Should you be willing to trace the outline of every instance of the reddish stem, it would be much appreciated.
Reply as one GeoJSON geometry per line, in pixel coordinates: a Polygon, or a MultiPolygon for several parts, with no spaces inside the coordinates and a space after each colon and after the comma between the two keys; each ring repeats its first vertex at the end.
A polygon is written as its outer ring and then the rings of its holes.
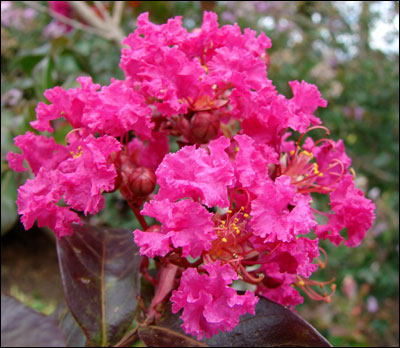
{"type": "Polygon", "coordinates": [[[135,215],[141,226],[142,226],[143,230],[147,230],[149,227],[143,216],[140,213],[140,212],[139,208],[135,207],[128,199],[128,203],[131,209],[135,215]]]}

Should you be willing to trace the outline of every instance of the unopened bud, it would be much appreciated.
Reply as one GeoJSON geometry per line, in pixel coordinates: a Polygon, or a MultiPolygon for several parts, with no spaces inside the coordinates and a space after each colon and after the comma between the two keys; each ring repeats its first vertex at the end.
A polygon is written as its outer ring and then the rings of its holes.
{"type": "Polygon", "coordinates": [[[133,171],[129,176],[128,180],[130,189],[132,193],[140,197],[144,197],[148,195],[154,191],[156,183],[156,177],[153,171],[145,167],[136,167],[133,171]]]}
{"type": "Polygon", "coordinates": [[[195,113],[191,120],[191,128],[192,134],[195,140],[200,143],[207,143],[217,135],[219,128],[220,123],[218,115],[212,112],[203,111],[195,113]]]}

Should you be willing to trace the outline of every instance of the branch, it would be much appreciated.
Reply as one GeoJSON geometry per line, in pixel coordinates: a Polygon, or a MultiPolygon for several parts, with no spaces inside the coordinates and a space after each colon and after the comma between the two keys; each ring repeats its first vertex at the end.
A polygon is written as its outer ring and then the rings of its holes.
{"type": "Polygon", "coordinates": [[[124,1],[115,1],[114,3],[114,7],[113,11],[112,20],[114,24],[114,25],[119,26],[123,12],[124,6],[124,1]]]}
{"type": "Polygon", "coordinates": [[[25,5],[34,9],[40,12],[45,13],[65,24],[69,25],[74,28],[80,30],[84,31],[88,33],[97,35],[103,37],[101,32],[100,32],[96,29],[89,26],[85,25],[80,22],[55,12],[49,8],[44,6],[37,2],[33,1],[22,1],[25,5]]]}

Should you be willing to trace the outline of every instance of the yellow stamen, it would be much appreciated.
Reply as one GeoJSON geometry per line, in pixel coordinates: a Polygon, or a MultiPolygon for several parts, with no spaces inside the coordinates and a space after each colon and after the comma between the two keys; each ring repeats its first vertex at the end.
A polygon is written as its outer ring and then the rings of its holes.
{"type": "Polygon", "coordinates": [[[228,214],[232,214],[232,210],[228,210],[227,212],[228,214]]]}
{"type": "Polygon", "coordinates": [[[304,150],[305,151],[303,151],[299,154],[307,156],[311,158],[313,158],[313,154],[309,152],[304,150]]]}
{"type": "Polygon", "coordinates": [[[246,213],[242,215],[246,218],[249,218],[249,214],[246,213]]]}
{"type": "Polygon", "coordinates": [[[298,283],[299,286],[304,286],[305,284],[306,283],[302,280],[301,279],[298,283]]]}
{"type": "Polygon", "coordinates": [[[227,242],[227,239],[224,237],[220,240],[225,243],[227,242]]]}

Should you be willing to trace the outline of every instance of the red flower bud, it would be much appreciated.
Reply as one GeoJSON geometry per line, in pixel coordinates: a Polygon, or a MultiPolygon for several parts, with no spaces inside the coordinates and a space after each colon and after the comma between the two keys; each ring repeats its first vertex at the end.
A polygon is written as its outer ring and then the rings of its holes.
{"type": "Polygon", "coordinates": [[[192,134],[196,142],[203,143],[207,143],[211,140],[217,135],[219,128],[220,123],[219,118],[215,113],[204,111],[195,113],[191,120],[191,126],[192,134]]]}
{"type": "Polygon", "coordinates": [[[132,193],[139,197],[144,197],[148,195],[154,191],[156,183],[156,177],[153,171],[145,167],[137,167],[129,174],[128,181],[129,187],[132,193]]]}

